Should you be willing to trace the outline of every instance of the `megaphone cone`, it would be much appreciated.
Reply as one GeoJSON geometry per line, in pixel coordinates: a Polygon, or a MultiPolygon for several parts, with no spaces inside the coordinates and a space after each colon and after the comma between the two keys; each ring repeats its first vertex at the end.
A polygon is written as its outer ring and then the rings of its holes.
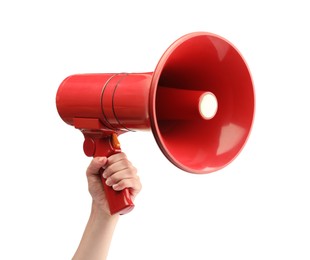
{"type": "Polygon", "coordinates": [[[183,170],[193,173],[209,173],[221,169],[232,161],[245,145],[251,129],[254,113],[254,91],[253,84],[247,64],[237,49],[225,39],[210,33],[199,32],[185,35],[173,43],[164,54],[160,60],[153,75],[150,94],[150,108],[151,126],[157,142],[162,151],[171,162],[183,170]],[[209,118],[203,115],[201,98],[205,99],[206,111],[212,114],[209,118]],[[174,116],[170,115],[173,110],[174,116]]]}
{"type": "Polygon", "coordinates": [[[217,35],[205,32],[196,32],[185,35],[174,42],[161,57],[153,73],[119,73],[81,74],[70,76],[63,81],[58,90],[56,100],[58,112],[62,119],[67,123],[81,130],[85,136],[84,149],[85,154],[89,156],[110,155],[120,151],[105,141],[107,136],[114,136],[128,131],[145,130],[151,130],[159,147],[163,153],[174,165],[187,172],[201,174],[213,172],[226,166],[237,156],[244,146],[249,136],[253,121],[255,100],[253,84],[247,64],[237,49],[225,39],[217,35]]]}

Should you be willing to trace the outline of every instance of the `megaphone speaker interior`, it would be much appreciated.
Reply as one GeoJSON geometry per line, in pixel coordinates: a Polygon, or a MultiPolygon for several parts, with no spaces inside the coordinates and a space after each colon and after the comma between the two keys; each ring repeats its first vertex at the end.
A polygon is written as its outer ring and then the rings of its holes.
{"type": "MultiPolygon", "coordinates": [[[[109,156],[120,151],[117,135],[130,131],[140,131],[151,130],[160,149],[170,162],[181,169],[190,173],[201,174],[214,172],[228,165],[240,153],[248,138],[253,124],[255,101],[253,83],[249,69],[244,59],[238,50],[227,40],[217,35],[206,32],[194,32],[183,36],[175,41],[165,52],[160,59],[154,71],[146,73],[98,73],[73,75],[66,78],[59,87],[56,97],[56,104],[60,117],[67,123],[81,130],[85,137],[84,146],[84,151],[87,156],[109,156]]],[[[128,213],[134,206],[126,194],[122,193],[119,203],[116,198],[111,198],[110,209],[112,214],[117,212],[128,213]]]]}

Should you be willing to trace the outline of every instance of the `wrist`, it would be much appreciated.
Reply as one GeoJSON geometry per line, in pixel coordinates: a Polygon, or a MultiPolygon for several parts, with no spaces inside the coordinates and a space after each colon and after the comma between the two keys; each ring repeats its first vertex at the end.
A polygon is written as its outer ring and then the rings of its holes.
{"type": "Polygon", "coordinates": [[[93,219],[102,220],[106,222],[109,221],[117,221],[119,217],[119,215],[117,214],[111,215],[109,211],[105,209],[99,204],[94,201],[92,202],[91,213],[91,218],[93,219]]]}

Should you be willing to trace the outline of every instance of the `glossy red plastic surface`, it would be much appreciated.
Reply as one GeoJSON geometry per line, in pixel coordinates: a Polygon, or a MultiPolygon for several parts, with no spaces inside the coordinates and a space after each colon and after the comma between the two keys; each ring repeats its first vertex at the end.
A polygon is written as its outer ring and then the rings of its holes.
{"type": "MultiPolygon", "coordinates": [[[[214,34],[203,32],[187,34],[174,42],[163,55],[154,71],[151,85],[149,106],[151,126],[156,140],[161,150],[170,161],[182,170],[194,173],[210,173],[225,167],[237,156],[244,146],[249,136],[253,121],[255,101],[253,84],[247,64],[237,49],[227,40],[214,34]],[[172,92],[186,92],[189,100],[197,99],[195,92],[211,92],[216,96],[218,103],[218,109],[216,115],[211,120],[206,120],[193,114],[193,116],[189,116],[180,109],[172,118],[168,118],[164,111],[170,112],[172,107],[182,107],[183,99],[175,98],[168,102],[162,93],[172,92]]],[[[196,107],[197,101],[192,101],[196,107]]]]}
{"type": "Polygon", "coordinates": [[[67,123],[71,125],[75,125],[74,121],[78,118],[88,118],[99,119],[107,131],[118,132],[133,130],[145,130],[150,129],[150,125],[148,113],[149,91],[152,73],[136,74],[127,74],[123,73],[117,74],[110,74],[98,73],[96,74],[80,74],[69,76],[63,81],[59,87],[56,98],[57,108],[62,119],[67,123]]]}
{"type": "Polygon", "coordinates": [[[84,151],[87,156],[109,155],[110,149],[97,138],[99,133],[103,138],[110,137],[114,134],[118,135],[128,131],[145,130],[152,130],[159,147],[164,154],[174,165],[187,172],[200,174],[213,172],[226,166],[237,156],[244,146],[250,133],[253,121],[255,101],[253,84],[249,70],[245,61],[239,52],[232,44],[222,37],[206,32],[198,32],[185,35],[174,42],[162,56],[153,73],[125,73],[113,74],[109,73],[81,74],[70,76],[63,81],[59,87],[56,99],[57,108],[60,116],[67,123],[81,130],[85,136],[84,151]],[[215,116],[208,120],[203,117],[199,111],[200,98],[206,93],[212,93],[216,98],[218,106],[215,116]]]}

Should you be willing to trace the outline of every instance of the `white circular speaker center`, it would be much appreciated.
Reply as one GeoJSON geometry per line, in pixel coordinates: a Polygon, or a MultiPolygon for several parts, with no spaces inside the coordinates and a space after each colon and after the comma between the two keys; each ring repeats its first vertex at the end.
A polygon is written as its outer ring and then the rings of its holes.
{"type": "Polygon", "coordinates": [[[209,120],[213,118],[216,115],[218,107],[218,104],[216,96],[212,93],[211,92],[207,92],[203,94],[202,94],[200,98],[199,105],[199,111],[201,115],[204,119],[209,120]]]}

